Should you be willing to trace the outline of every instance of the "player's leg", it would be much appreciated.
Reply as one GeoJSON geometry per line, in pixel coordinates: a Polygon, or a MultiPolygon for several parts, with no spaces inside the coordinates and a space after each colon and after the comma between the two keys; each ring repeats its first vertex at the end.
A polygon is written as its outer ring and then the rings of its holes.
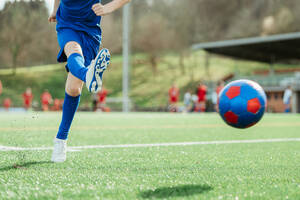
{"type": "Polygon", "coordinates": [[[106,69],[109,64],[110,59],[110,55],[108,50],[106,49],[102,49],[98,54],[93,62],[92,61],[87,69],[85,66],[85,60],[83,56],[82,55],[82,50],[80,44],[74,41],[69,41],[65,46],[64,51],[67,57],[68,65],[67,63],[68,68],[73,75],[78,78],[84,82],[86,82],[87,89],[91,92],[95,93],[101,90],[102,84],[102,77],[103,73],[106,69]]]}
{"type": "Polygon", "coordinates": [[[57,135],[54,141],[54,148],[51,160],[54,162],[64,162],[66,159],[66,143],[71,125],[76,111],[78,107],[80,100],[81,90],[82,92],[83,81],[82,81],[74,76],[70,73],[68,73],[68,77],[66,82],[65,95],[62,111],[62,118],[57,135]]]}
{"type": "Polygon", "coordinates": [[[58,42],[61,48],[61,49],[58,55],[58,62],[68,62],[67,67],[70,72],[76,77],[82,81],[86,83],[87,89],[91,92],[97,93],[101,90],[102,82],[102,76],[104,71],[107,67],[109,65],[110,57],[109,51],[106,49],[102,49],[98,54],[99,47],[101,40],[101,32],[92,36],[83,32],[78,32],[68,28],[64,28],[62,29],[57,29],[57,34],[58,42]],[[93,57],[91,58],[91,54],[93,57]]]}
{"type": "Polygon", "coordinates": [[[65,45],[64,50],[65,54],[67,57],[67,66],[72,75],[77,78],[84,82],[86,81],[86,74],[88,70],[89,69],[85,67],[85,60],[83,56],[82,49],[79,43],[75,41],[70,41],[65,45]]]}
{"type": "MultiPolygon", "coordinates": [[[[68,135],[74,116],[79,104],[80,100],[81,90],[82,92],[83,81],[75,76],[71,73],[68,73],[65,90],[65,96],[63,106],[62,114],[62,118],[57,135],[54,141],[54,148],[51,160],[54,162],[64,162],[66,159],[66,142],[68,135]]],[[[80,55],[83,59],[81,48],[79,44],[75,42],[68,42],[65,47],[65,53],[68,59],[68,67],[70,71],[70,65],[69,60],[74,54],[78,54],[79,56],[75,55],[80,62],[80,55]]],[[[78,73],[77,75],[81,72],[77,71],[78,73]]]]}
{"type": "Polygon", "coordinates": [[[67,79],[66,86],[66,90],[63,108],[62,120],[59,129],[57,136],[54,142],[54,148],[51,160],[55,162],[62,162],[66,160],[66,141],[72,121],[79,104],[83,82],[86,81],[89,91],[96,92],[101,89],[103,73],[109,63],[110,56],[108,50],[102,50],[97,54],[99,47],[99,42],[93,42],[88,36],[86,37],[81,34],[68,29],[58,30],[58,38],[60,45],[63,49],[63,51],[61,50],[58,56],[58,61],[62,62],[67,60],[67,67],[70,72],[67,79]],[[84,67],[89,65],[88,69],[84,67]],[[93,57],[96,59],[92,62],[93,57]]]}
{"type": "Polygon", "coordinates": [[[102,80],[104,71],[106,70],[109,64],[110,60],[110,54],[108,50],[108,49],[103,48],[105,49],[101,49],[94,60],[90,63],[86,76],[86,84],[88,91],[95,93],[97,93],[101,90],[102,86],[102,80]]]}
{"type": "Polygon", "coordinates": [[[64,98],[63,108],[62,119],[57,136],[56,138],[65,140],[67,139],[70,128],[72,122],[80,101],[80,97],[83,84],[83,82],[74,76],[70,73],[68,73],[68,76],[66,84],[65,99],[64,98]]]}

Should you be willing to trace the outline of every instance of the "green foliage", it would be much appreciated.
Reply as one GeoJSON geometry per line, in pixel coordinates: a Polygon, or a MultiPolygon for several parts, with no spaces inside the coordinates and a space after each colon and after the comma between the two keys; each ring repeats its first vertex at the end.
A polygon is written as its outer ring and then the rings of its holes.
{"type": "MultiPolygon", "coordinates": [[[[209,71],[208,75],[205,70],[205,56],[204,52],[194,52],[185,59],[186,72],[184,75],[177,63],[178,57],[176,54],[168,54],[162,55],[158,63],[157,74],[153,75],[148,59],[146,54],[136,54],[132,56],[132,65],[130,75],[130,96],[135,108],[139,109],[165,107],[168,101],[168,88],[175,82],[180,89],[181,97],[189,88],[193,93],[200,80],[209,81],[217,81],[229,74],[234,73],[238,70],[239,74],[250,74],[257,69],[268,69],[267,65],[253,62],[235,61],[231,59],[215,56],[211,56],[209,71]]],[[[5,70],[0,71],[0,78],[4,88],[3,93],[0,97],[0,103],[6,97],[11,97],[15,106],[23,106],[21,96],[27,87],[31,87],[33,91],[35,101],[39,102],[41,93],[47,88],[54,98],[63,98],[66,76],[65,68],[63,64],[56,65],[50,65],[27,68],[19,68],[15,76],[9,75],[11,71],[5,70]]],[[[113,55],[111,64],[105,73],[103,82],[105,87],[110,91],[109,97],[122,97],[122,57],[117,55],[113,55]]],[[[91,101],[91,96],[86,90],[84,85],[83,93],[81,100],[81,106],[91,101]]],[[[284,65],[276,65],[275,68],[280,68],[285,67],[284,65]]]]}
{"type": "Polygon", "coordinates": [[[7,2],[3,10],[0,10],[0,49],[1,53],[0,58],[0,68],[6,68],[11,67],[15,70],[18,66],[27,66],[55,62],[55,56],[57,49],[57,45],[54,26],[49,27],[49,23],[47,22],[48,12],[44,1],[15,1],[13,2],[7,2]]]}
{"type": "MultiPolygon", "coordinates": [[[[42,93],[47,88],[54,98],[64,98],[64,88],[66,77],[66,73],[65,73],[63,65],[60,65],[60,68],[54,67],[55,70],[50,71],[41,69],[42,70],[37,72],[34,66],[32,71],[28,70],[23,71],[22,69],[15,75],[0,75],[0,79],[3,85],[3,92],[0,98],[0,102],[7,97],[11,98],[13,102],[13,105],[18,107],[23,105],[22,95],[25,91],[27,87],[31,87],[34,97],[34,101],[40,103],[40,97],[42,93]]],[[[43,66],[46,67],[52,68],[52,66],[43,66]]]]}

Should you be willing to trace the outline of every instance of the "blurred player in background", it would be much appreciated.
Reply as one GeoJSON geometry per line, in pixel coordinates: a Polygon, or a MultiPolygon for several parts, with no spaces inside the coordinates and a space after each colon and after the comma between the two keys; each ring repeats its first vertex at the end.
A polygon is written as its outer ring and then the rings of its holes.
{"type": "Polygon", "coordinates": [[[174,83],[171,88],[170,88],[168,93],[169,95],[169,111],[173,112],[177,112],[178,110],[178,104],[177,106],[179,99],[179,90],[176,85],[175,83],[174,83]]]}
{"type": "Polygon", "coordinates": [[[285,90],[284,93],[283,98],[283,102],[285,106],[285,112],[287,113],[291,112],[291,104],[292,92],[290,84],[285,90]]]}
{"type": "Polygon", "coordinates": [[[61,109],[61,100],[56,98],[55,98],[53,102],[53,105],[51,109],[53,111],[60,111],[61,109]]]}
{"type": "Polygon", "coordinates": [[[57,22],[56,29],[59,46],[62,47],[57,58],[58,62],[67,62],[66,69],[69,73],[66,81],[65,96],[63,107],[62,118],[57,135],[54,141],[54,148],[51,160],[54,162],[64,162],[66,159],[66,142],[72,121],[79,104],[82,89],[84,82],[88,90],[88,91],[96,93],[100,91],[102,86],[102,76],[109,63],[110,57],[109,51],[106,49],[99,50],[101,39],[101,30],[100,26],[101,16],[107,15],[121,7],[131,0],[114,0],[104,5],[103,6],[99,0],[55,0],[53,12],[49,17],[49,22],[57,22]]]}
{"type": "Polygon", "coordinates": [[[49,106],[52,102],[52,100],[53,102],[52,97],[48,90],[47,89],[41,94],[41,98],[42,110],[45,111],[49,111],[49,106]]]}
{"type": "Polygon", "coordinates": [[[109,110],[108,109],[106,106],[106,98],[108,94],[108,90],[103,87],[102,89],[98,94],[98,102],[99,106],[98,106],[101,110],[105,112],[109,110]]]}
{"type": "Polygon", "coordinates": [[[196,106],[198,103],[198,96],[196,94],[192,94],[191,101],[192,99],[192,105],[191,112],[195,112],[196,110],[196,106]]]}
{"type": "Polygon", "coordinates": [[[5,98],[3,102],[3,105],[6,111],[10,111],[9,110],[11,106],[12,102],[10,98],[5,98]]]}
{"type": "Polygon", "coordinates": [[[192,108],[192,95],[190,90],[188,90],[184,95],[184,111],[186,112],[190,112],[192,108]]]}
{"type": "Polygon", "coordinates": [[[27,110],[31,108],[32,107],[32,103],[33,97],[32,91],[30,87],[28,87],[25,92],[24,92],[22,96],[23,98],[23,103],[25,110],[27,110]]]}
{"type": "Polygon", "coordinates": [[[205,112],[206,108],[206,98],[207,88],[205,84],[201,81],[199,84],[197,90],[196,88],[196,93],[198,97],[198,101],[196,105],[195,111],[198,112],[205,112]]]}

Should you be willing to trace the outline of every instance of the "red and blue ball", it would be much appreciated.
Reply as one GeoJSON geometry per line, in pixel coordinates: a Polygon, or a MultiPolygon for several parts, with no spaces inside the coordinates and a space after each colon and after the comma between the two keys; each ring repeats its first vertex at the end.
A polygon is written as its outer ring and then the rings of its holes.
{"type": "Polygon", "coordinates": [[[266,106],[267,101],[265,93],[261,86],[257,83],[253,81],[249,80],[237,80],[232,82],[231,82],[225,86],[222,90],[219,95],[218,100],[219,113],[224,121],[229,125],[233,127],[240,128],[247,128],[252,126],[258,122],[262,117],[264,113],[266,106]]]}

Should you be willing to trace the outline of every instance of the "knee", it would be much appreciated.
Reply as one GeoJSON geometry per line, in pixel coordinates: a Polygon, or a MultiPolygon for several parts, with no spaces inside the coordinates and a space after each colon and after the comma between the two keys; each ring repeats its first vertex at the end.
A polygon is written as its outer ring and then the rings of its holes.
{"type": "Polygon", "coordinates": [[[65,53],[68,58],[71,54],[76,53],[81,54],[82,56],[82,51],[81,46],[76,42],[73,41],[69,42],[65,45],[64,50],[65,53]]]}
{"type": "Polygon", "coordinates": [[[81,94],[82,87],[78,85],[74,85],[76,84],[72,85],[68,85],[66,88],[66,93],[71,96],[75,97],[81,94]]]}

